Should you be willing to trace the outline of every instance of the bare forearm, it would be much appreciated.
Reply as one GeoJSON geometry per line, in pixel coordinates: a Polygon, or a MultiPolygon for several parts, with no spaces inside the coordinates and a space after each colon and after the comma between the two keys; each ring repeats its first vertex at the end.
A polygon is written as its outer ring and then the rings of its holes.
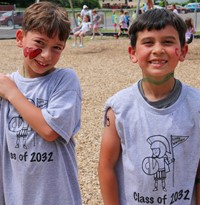
{"type": "Polygon", "coordinates": [[[58,136],[58,134],[48,125],[44,119],[44,118],[40,109],[38,108],[26,99],[22,93],[17,89],[15,89],[14,92],[10,92],[9,97],[8,95],[8,100],[13,106],[34,131],[38,133],[41,137],[48,141],[52,141],[56,139],[58,136]]]}
{"type": "Polygon", "coordinates": [[[118,189],[118,185],[116,176],[114,170],[107,169],[103,168],[102,170],[100,166],[99,168],[99,178],[101,190],[102,195],[104,203],[104,205],[120,205],[119,200],[118,189]]]}

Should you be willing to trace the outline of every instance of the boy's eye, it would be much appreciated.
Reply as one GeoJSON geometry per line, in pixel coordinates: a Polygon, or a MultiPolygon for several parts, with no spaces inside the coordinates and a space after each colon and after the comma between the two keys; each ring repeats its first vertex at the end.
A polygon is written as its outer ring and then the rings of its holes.
{"type": "Polygon", "coordinates": [[[163,42],[165,43],[164,44],[170,45],[174,43],[173,42],[172,40],[167,40],[163,42]]]}
{"type": "Polygon", "coordinates": [[[63,48],[58,46],[55,46],[54,49],[59,51],[63,50],[63,48]]]}
{"type": "Polygon", "coordinates": [[[144,41],[143,44],[146,45],[150,45],[154,43],[151,41],[144,41]]]}
{"type": "Polygon", "coordinates": [[[39,40],[35,40],[36,43],[40,45],[44,45],[44,43],[43,42],[39,40]]]}

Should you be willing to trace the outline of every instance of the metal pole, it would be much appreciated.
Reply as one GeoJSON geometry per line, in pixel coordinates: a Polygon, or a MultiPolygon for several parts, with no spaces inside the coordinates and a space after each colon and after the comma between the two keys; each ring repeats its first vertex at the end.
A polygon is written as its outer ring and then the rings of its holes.
{"type": "MultiPolygon", "coordinates": [[[[197,6],[195,6],[194,16],[195,15],[194,21],[194,25],[196,32],[197,30],[197,6]]],[[[197,2],[197,0],[196,0],[196,4],[197,2]]]]}
{"type": "Polygon", "coordinates": [[[136,16],[137,18],[139,14],[140,4],[140,0],[138,0],[136,11],[136,16]]]}

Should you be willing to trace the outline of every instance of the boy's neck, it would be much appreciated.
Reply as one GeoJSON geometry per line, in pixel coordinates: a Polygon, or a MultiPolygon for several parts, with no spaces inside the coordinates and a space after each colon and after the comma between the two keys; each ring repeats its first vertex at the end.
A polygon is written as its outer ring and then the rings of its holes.
{"type": "Polygon", "coordinates": [[[142,81],[142,87],[144,94],[144,95],[148,100],[152,102],[164,99],[165,98],[166,98],[173,89],[175,84],[175,80],[174,78],[173,78],[168,79],[165,83],[158,85],[157,85],[147,81],[142,81]]]}

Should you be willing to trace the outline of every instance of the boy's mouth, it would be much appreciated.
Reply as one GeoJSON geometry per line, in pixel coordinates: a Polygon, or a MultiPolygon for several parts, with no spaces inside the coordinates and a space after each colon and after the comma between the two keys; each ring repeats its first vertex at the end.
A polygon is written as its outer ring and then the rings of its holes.
{"type": "Polygon", "coordinates": [[[157,65],[162,65],[166,63],[168,61],[164,60],[150,60],[149,63],[157,65]]]}
{"type": "Polygon", "coordinates": [[[48,64],[41,62],[37,60],[35,60],[39,65],[44,67],[47,66],[48,66],[48,64]]]}

